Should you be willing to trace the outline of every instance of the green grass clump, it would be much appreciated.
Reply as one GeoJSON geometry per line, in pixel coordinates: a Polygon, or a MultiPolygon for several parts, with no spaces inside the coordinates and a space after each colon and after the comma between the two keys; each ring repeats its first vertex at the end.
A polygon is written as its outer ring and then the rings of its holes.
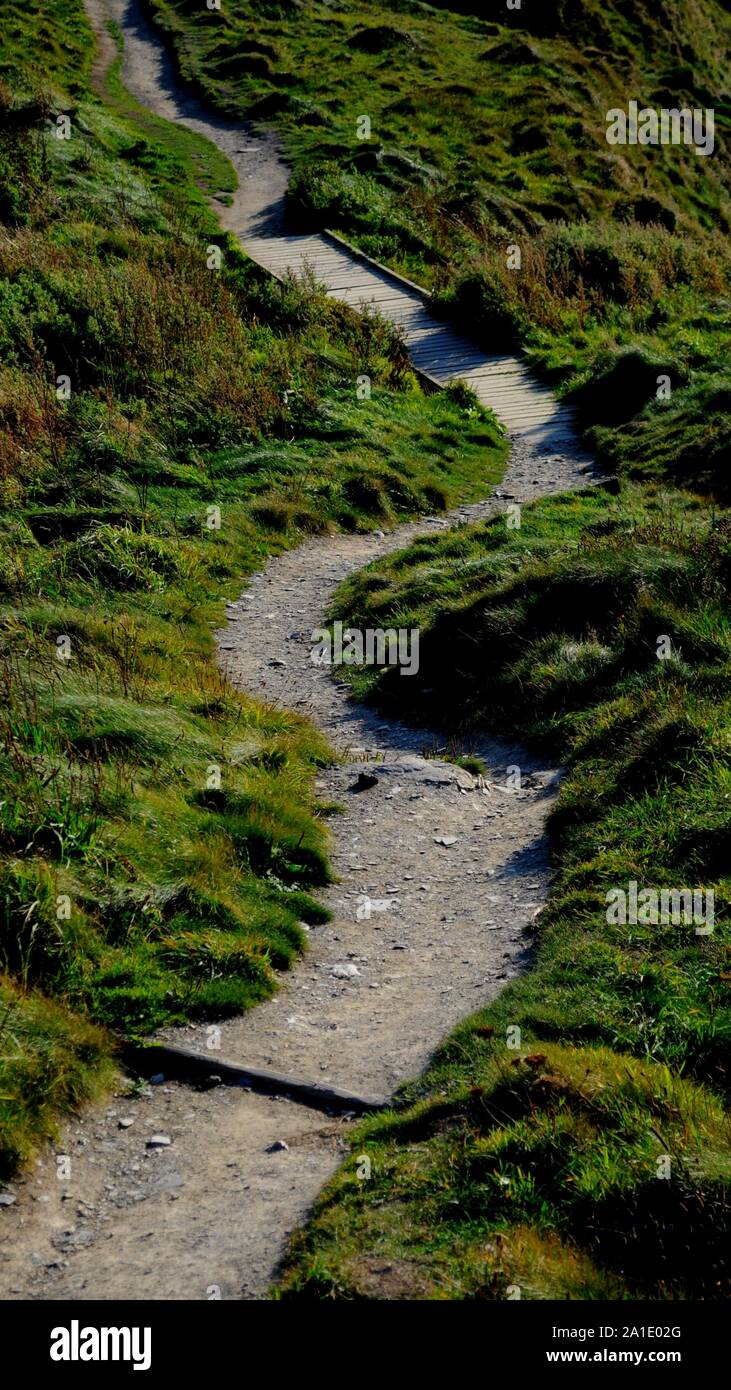
{"type": "Polygon", "coordinates": [[[99,104],[87,90],[90,37],[79,4],[53,9],[52,20],[85,57],[68,98],[69,64],[52,60],[41,82],[37,54],[47,17],[38,7],[14,7],[0,62],[5,191],[0,200],[0,964],[12,1004],[12,1048],[0,1050],[5,1172],[53,1128],[54,1116],[89,1095],[114,1047],[113,1033],[136,1037],[166,1023],[231,1015],[267,997],[306,944],[305,926],[327,916],[312,893],[329,879],[325,817],[313,794],[314,773],[332,756],[312,724],[236,693],[215,668],[211,628],[224,625],[224,606],[267,558],[310,532],[337,526],[365,530],[484,493],[500,476],[507,447],[493,418],[450,397],[425,397],[408,369],[399,335],[375,314],[363,319],[329,300],[311,275],[275,284],[222,235],[199,187],[226,186],[215,150],[140,112],[112,74],[109,103],[99,104]],[[55,137],[58,110],[71,113],[71,139],[55,137]],[[371,400],[358,400],[357,376],[371,377],[371,400]],[[208,266],[212,242],[223,252],[220,272],[208,266]]]}
{"type": "Polygon", "coordinates": [[[0,36],[0,77],[15,84],[22,78],[34,73],[38,86],[52,78],[60,90],[72,98],[88,91],[93,53],[92,33],[82,5],[67,4],[65,0],[6,0],[3,9],[3,30],[0,36]]]}
{"type": "Polygon", "coordinates": [[[407,682],[389,670],[347,668],[356,692],[393,714],[467,736],[479,727],[521,737],[566,765],[565,780],[549,817],[557,870],[548,904],[536,922],[533,968],[444,1042],[431,1069],[402,1095],[397,1116],[363,1129],[354,1151],[371,1154],[378,1180],[357,1181],[352,1160],[322,1199],[313,1224],[294,1246],[285,1285],[292,1294],[345,1296],[502,1297],[511,1282],[532,1297],[722,1297],[722,1242],[727,1240],[728,1141],[718,1097],[727,1092],[731,1015],[729,954],[731,789],[728,606],[731,542],[728,517],[687,494],[628,484],[616,497],[602,487],[524,507],[517,530],[506,517],[422,539],[351,578],[337,595],[332,614],[347,626],[420,628],[420,667],[407,682]],[[607,912],[608,894],[635,881],[641,887],[714,891],[715,923],[712,935],[697,935],[690,924],[619,923],[607,912]],[[400,1270],[399,1293],[372,1276],[377,1257],[400,1270]],[[657,1178],[655,1162],[670,1154],[670,1179],[657,1178]]]}
{"type": "Polygon", "coordinates": [[[603,1048],[566,1048],[550,1043],[532,1052],[510,1053],[496,1031],[475,1019],[466,1024],[399,1109],[360,1126],[349,1158],[319,1198],[311,1224],[293,1238],[278,1295],[287,1299],[631,1299],[723,1296],[727,1214],[725,1206],[731,1167],[727,1116],[715,1098],[656,1063],[621,1057],[603,1048]]]}
{"type": "Polygon", "coordinates": [[[2,1051],[2,1070],[0,1076],[0,1179],[7,1179],[18,1166],[29,1159],[42,1141],[56,1137],[58,1118],[96,1098],[113,1077],[113,1069],[109,1059],[109,1039],[103,1030],[38,993],[29,991],[4,978],[0,983],[0,1047],[2,1051]]]}

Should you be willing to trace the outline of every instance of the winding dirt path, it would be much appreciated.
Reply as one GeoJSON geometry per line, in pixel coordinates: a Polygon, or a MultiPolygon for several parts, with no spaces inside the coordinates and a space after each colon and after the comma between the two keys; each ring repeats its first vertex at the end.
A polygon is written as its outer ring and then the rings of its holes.
{"type": "MultiPolygon", "coordinates": [[[[432,754],[446,742],[440,731],[416,732],[349,703],[346,691],[310,659],[310,632],[320,626],[335,588],[348,574],[426,531],[490,515],[502,493],[521,501],[587,483],[591,462],[565,430],[559,450],[527,428],[515,436],[505,482],[486,502],[378,535],[317,538],[270,562],[229,609],[227,628],[218,635],[221,662],[233,682],[261,699],[308,714],[326,734],[342,758],[317,783],[321,798],[346,808],[332,823],[332,860],[340,880],[323,895],[334,921],[310,931],[310,951],[286,977],[276,998],[221,1026],[220,1057],[384,1097],[423,1067],[438,1041],[458,1020],[489,1001],[526,962],[529,923],[546,894],[550,867],[543,823],[557,780],[555,771],[519,749],[484,737],[470,745],[488,764],[486,784],[432,754]],[[378,780],[364,792],[352,788],[364,762],[378,780]],[[365,897],[392,905],[364,919],[357,912],[365,897]],[[521,768],[521,791],[506,786],[507,768],[521,768]]],[[[162,1079],[132,1096],[123,1093],[68,1125],[59,1145],[13,1185],[18,1201],[1,1215],[0,1294],[7,1298],[255,1299],[265,1297],[287,1238],[347,1150],[348,1117],[331,1117],[284,1099],[224,1085],[203,1092],[162,1079]],[[71,1157],[71,1179],[57,1178],[57,1154],[71,1157]]],[[[240,177],[239,194],[228,213],[245,245],[247,225],[281,231],[286,173],[273,140],[217,121],[178,93],[168,61],[128,0],[106,0],[127,42],[123,77],[131,92],[160,115],[189,122],[231,154],[240,177]]],[[[165,1032],[165,1039],[206,1052],[207,1029],[194,1026],[165,1032]]],[[[86,0],[91,18],[101,25],[104,0],[86,0]]]]}

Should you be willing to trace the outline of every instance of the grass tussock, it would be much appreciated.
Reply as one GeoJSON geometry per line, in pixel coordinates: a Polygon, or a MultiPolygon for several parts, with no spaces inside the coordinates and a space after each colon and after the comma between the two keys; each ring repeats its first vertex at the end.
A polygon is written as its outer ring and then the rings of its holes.
{"type": "Polygon", "coordinates": [[[280,1293],[283,1298],[576,1299],[720,1297],[724,1283],[725,1203],[729,1174],[728,1121],[717,1100],[656,1064],[623,1057],[602,1048],[574,1049],[552,1044],[510,1055],[498,1033],[473,1020],[418,1087],[423,1097],[409,1108],[361,1125],[352,1154],[321,1198],[312,1223],[292,1243],[280,1293]]]}
{"type": "Polygon", "coordinates": [[[31,992],[4,978],[0,986],[0,1045],[3,1057],[0,1090],[0,1180],[9,1177],[16,1168],[30,1158],[42,1141],[55,1137],[58,1120],[65,1114],[96,1098],[114,1075],[109,1056],[109,1041],[102,1029],[37,992],[31,992]]]}

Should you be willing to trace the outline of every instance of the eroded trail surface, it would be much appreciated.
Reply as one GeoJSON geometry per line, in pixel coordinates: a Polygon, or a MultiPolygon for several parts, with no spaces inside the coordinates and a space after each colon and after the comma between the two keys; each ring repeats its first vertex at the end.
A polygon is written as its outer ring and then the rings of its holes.
{"type": "MultiPolygon", "coordinates": [[[[440,730],[416,732],[351,704],[343,687],[311,660],[311,632],[320,626],[335,588],[349,573],[423,532],[488,515],[500,504],[493,499],[376,536],[336,536],[312,540],[267,565],[228,612],[227,628],[218,635],[220,660],[233,682],[256,696],[310,716],[328,737],[342,759],[317,782],[320,797],[345,808],[332,822],[332,860],[340,880],[322,896],[335,915],[331,924],[311,928],[308,954],[285,978],[277,998],[221,1026],[220,1057],[384,1097],[421,1069],[438,1042],[459,1019],[489,1001],[526,962],[529,923],[547,891],[548,860],[543,821],[557,782],[555,771],[514,747],[490,739],[476,739],[471,747],[488,765],[485,784],[433,754],[446,744],[440,730]],[[364,768],[377,778],[365,791],[353,788],[364,768]],[[505,772],[521,768],[521,790],[510,790],[505,772]],[[364,918],[364,897],[381,905],[364,918]]],[[[12,1187],[18,1201],[1,1213],[0,1296],[24,1298],[236,1299],[265,1297],[289,1233],[305,1216],[318,1191],[347,1150],[349,1120],[240,1088],[193,1089],[161,1078],[134,1096],[120,1095],[68,1125],[58,1145],[12,1187]],[[71,1178],[57,1177],[57,1154],[71,1157],[71,1178]]],[[[189,120],[233,157],[241,180],[236,229],[245,245],[247,217],[261,236],[263,211],[273,235],[281,228],[286,174],[273,142],[216,121],[177,92],[170,66],[136,12],[125,0],[110,0],[110,9],[126,37],[125,82],[139,99],[165,117],[189,120]]],[[[592,466],[564,424],[555,441],[530,426],[516,432],[502,493],[520,501],[585,484],[592,466]]],[[[206,1029],[194,1026],[166,1032],[167,1039],[206,1051],[206,1029]]],[[[100,22],[101,0],[89,0],[89,13],[100,22]]]]}

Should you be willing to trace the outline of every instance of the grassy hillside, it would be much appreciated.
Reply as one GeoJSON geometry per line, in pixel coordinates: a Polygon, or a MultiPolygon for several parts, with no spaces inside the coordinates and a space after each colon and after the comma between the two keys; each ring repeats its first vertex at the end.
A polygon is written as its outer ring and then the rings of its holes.
{"type": "Polygon", "coordinates": [[[215,152],[140,114],[112,79],[109,106],[92,99],[86,87],[92,43],[79,2],[11,6],[0,57],[1,196],[0,201],[0,913],[0,1172],[7,1173],[51,1127],[58,1112],[86,1097],[107,1074],[114,1033],[136,1035],[164,1022],[238,1012],[266,996],[306,942],[303,925],[323,916],[310,891],[328,878],[326,825],[312,792],[313,770],[330,755],[311,724],[233,692],[215,668],[211,633],[248,574],[303,534],[331,526],[366,528],[484,492],[499,476],[506,450],[494,422],[444,396],[424,398],[406,368],[400,340],[376,318],[363,321],[329,302],[314,284],[273,285],[221,235],[191,172],[218,180],[215,152]],[[373,380],[371,401],[357,400],[356,376],[366,370],[373,380]],[[70,116],[70,139],[56,137],[58,114],[70,116]],[[207,266],[212,242],[223,251],[220,272],[207,266]]]}
{"type": "Polygon", "coordinates": [[[534,968],[446,1040],[429,1072],[407,1089],[400,1112],[362,1128],[353,1151],[371,1157],[373,1181],[359,1181],[353,1157],[322,1198],[311,1228],[295,1242],[285,1288],[307,1296],[505,1297],[508,1284],[520,1285],[523,1297],[724,1297],[728,1291],[723,1251],[728,1242],[729,1131],[721,1101],[728,1091],[731,883],[731,706],[728,693],[731,530],[728,517],[685,495],[628,486],[616,500],[601,489],[524,508],[520,529],[508,529],[505,518],[426,539],[353,577],[338,595],[335,611],[349,626],[420,627],[420,671],[408,681],[372,669],[353,672],[356,691],[393,713],[456,731],[480,725],[537,743],[567,765],[566,780],[550,819],[557,873],[548,907],[537,919],[534,968]],[[607,893],[633,881],[642,887],[714,889],[716,922],[712,935],[696,935],[692,925],[607,920],[607,893]],[[374,1265],[394,1267],[399,1293],[373,1278],[374,1265]],[[669,1174],[658,1173],[662,1154],[670,1157],[669,1174]]]}
{"type": "MultiPolygon", "coordinates": [[[[536,925],[535,968],[454,1032],[396,1111],[370,1120],[291,1251],[282,1296],[360,1298],[720,1298],[727,1290],[729,1144],[727,1127],[729,838],[729,381],[728,7],[719,3],[546,0],[511,17],[501,6],[330,5],[228,0],[218,12],[188,0],[147,0],[189,79],[217,106],[278,124],[295,167],[291,209],[301,226],[329,224],[426,284],[494,350],[520,341],[543,370],[574,396],[604,458],[636,481],[524,509],[520,530],[495,522],[427,539],[352,580],[332,614],[361,625],[420,625],[421,672],[409,682],[353,671],[355,692],[410,718],[486,725],[546,746],[568,769],[552,822],[557,872],[552,898],[536,925]],[[710,161],[684,150],[610,149],[603,137],[605,109],[633,98],[664,105],[684,99],[716,108],[718,149],[710,161]],[[716,930],[607,921],[606,892],[630,882],[716,891],[716,930]],[[507,245],[521,246],[522,271],[507,270],[507,245]],[[657,376],[671,377],[671,397],[656,400],[657,376]],[[356,121],[369,114],[371,138],[358,140],[356,121]]],[[[271,992],[322,911],[312,892],[328,878],[326,818],[311,783],[329,750],[306,721],[237,695],[215,670],[210,629],[267,555],[322,527],[365,528],[481,494],[499,477],[506,449],[491,418],[463,409],[461,392],[424,399],[408,371],[401,342],[381,321],[356,319],[308,284],[271,285],[218,231],[201,190],[231,187],[229,171],[206,143],[141,113],[112,74],[104,105],[88,93],[91,41],[79,0],[9,0],[0,50],[0,664],[0,1141],[5,1175],[70,1108],[106,1083],[115,1036],[246,1008],[271,992]],[[354,391],[362,370],[375,385],[367,406],[354,391]],[[59,113],[71,117],[71,139],[57,139],[59,113]],[[223,251],[220,272],[207,267],[211,242],[223,251]]]]}
{"type": "Polygon", "coordinates": [[[190,83],[219,109],[277,125],[294,168],[290,201],[293,221],[303,228],[328,226],[353,238],[366,251],[435,290],[438,304],[494,352],[519,342],[560,390],[579,394],[586,425],[613,426],[591,438],[608,463],[635,476],[671,476],[681,484],[711,481],[721,496],[729,494],[731,261],[727,247],[731,215],[731,17],[725,4],[695,0],[544,0],[509,12],[502,1],[452,9],[416,3],[297,3],[293,0],[230,0],[217,12],[190,0],[144,0],[190,83]],[[654,107],[688,105],[715,110],[715,150],[709,158],[684,147],[611,146],[606,141],[606,112],[633,99],[654,107]],[[669,377],[673,401],[657,397],[659,376],[669,377]],[[518,246],[522,266],[508,265],[508,248],[518,246]],[[361,116],[370,120],[369,138],[362,138],[361,116]]]}

